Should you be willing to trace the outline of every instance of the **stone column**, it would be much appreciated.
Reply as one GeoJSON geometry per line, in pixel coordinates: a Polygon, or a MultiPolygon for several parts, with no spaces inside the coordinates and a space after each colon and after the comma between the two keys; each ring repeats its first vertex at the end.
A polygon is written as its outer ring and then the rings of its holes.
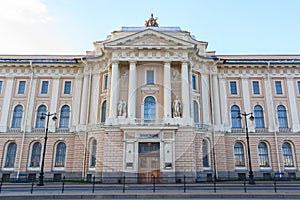
{"type": "Polygon", "coordinates": [[[128,118],[134,119],[135,117],[136,119],[136,87],[137,83],[136,76],[136,62],[132,61],[130,63],[129,74],[129,78],[128,95],[128,118]]]}
{"type": "Polygon", "coordinates": [[[29,91],[29,95],[28,100],[29,101],[27,111],[27,115],[25,121],[25,128],[26,132],[31,132],[32,128],[32,121],[34,117],[36,112],[35,111],[35,107],[34,109],[35,103],[35,98],[37,90],[36,91],[37,85],[37,79],[35,75],[34,75],[32,79],[31,91],[29,91]]]}
{"type": "MultiPolygon", "coordinates": [[[[59,122],[59,119],[60,113],[57,113],[55,112],[59,112],[60,109],[57,107],[59,106],[58,104],[59,88],[60,76],[54,76],[53,79],[52,86],[52,90],[51,101],[50,110],[48,107],[48,110],[50,113],[56,113],[57,115],[58,119],[57,121],[59,122]]],[[[51,119],[49,121],[49,131],[51,132],[55,132],[55,122],[51,119]]],[[[51,118],[53,117],[49,117],[51,118]]]]}
{"type": "MultiPolygon", "coordinates": [[[[244,110],[246,113],[250,113],[252,112],[254,116],[253,109],[251,107],[250,101],[249,84],[249,77],[247,76],[242,76],[242,88],[243,96],[244,106],[244,110]]],[[[247,118],[247,119],[248,129],[249,127],[249,132],[255,132],[254,122],[250,121],[249,119],[250,115],[245,117],[247,118]]],[[[243,110],[241,110],[241,113],[243,113],[243,110]]]]}
{"type": "Polygon", "coordinates": [[[219,80],[220,96],[220,103],[222,106],[220,107],[221,113],[221,119],[224,131],[228,131],[228,133],[231,129],[229,125],[229,122],[228,118],[230,117],[228,113],[228,105],[227,98],[226,81],[226,77],[222,76],[219,76],[219,80]]]}
{"type": "Polygon", "coordinates": [[[172,105],[171,92],[171,69],[170,62],[165,62],[164,65],[164,117],[165,119],[170,118],[171,118],[172,114],[171,115],[172,110],[171,105],[172,105]]]}
{"type": "Polygon", "coordinates": [[[80,104],[81,99],[81,95],[82,89],[81,91],[82,85],[82,80],[83,76],[79,74],[75,76],[75,85],[74,98],[73,109],[73,114],[71,118],[72,118],[72,127],[76,128],[79,123],[80,115],[79,116],[80,108],[81,102],[80,104]]]}
{"type": "Polygon", "coordinates": [[[13,88],[14,76],[9,76],[5,77],[7,78],[5,90],[5,93],[3,101],[1,117],[0,126],[0,132],[7,132],[8,124],[8,116],[10,109],[12,93],[13,93],[13,88]]]}
{"type": "Polygon", "coordinates": [[[213,101],[214,111],[213,109],[214,115],[215,130],[220,130],[221,118],[219,95],[219,87],[217,74],[213,74],[212,77],[213,81],[212,79],[213,85],[212,83],[212,88],[209,89],[213,91],[213,101]]]}
{"type": "Polygon", "coordinates": [[[80,124],[83,125],[86,123],[86,119],[87,105],[88,98],[89,82],[89,76],[88,72],[85,72],[83,82],[83,88],[82,92],[81,105],[80,120],[80,124]]]}
{"type": "Polygon", "coordinates": [[[99,97],[100,73],[100,68],[96,65],[93,70],[92,76],[92,80],[91,95],[90,94],[91,101],[89,111],[90,122],[91,124],[95,124],[99,121],[97,119],[98,113],[98,107],[99,97]]]}
{"type": "Polygon", "coordinates": [[[110,96],[109,113],[109,118],[112,119],[116,119],[117,117],[117,106],[119,95],[119,69],[118,62],[113,62],[112,65],[111,81],[110,96]]]}
{"type": "Polygon", "coordinates": [[[292,128],[292,132],[299,132],[300,130],[299,123],[298,112],[296,98],[295,91],[296,91],[294,87],[294,77],[290,76],[287,76],[287,84],[290,107],[290,111],[292,120],[292,126],[289,126],[292,128]]]}
{"type": "Polygon", "coordinates": [[[182,105],[183,103],[182,110],[182,118],[184,118],[188,123],[190,120],[190,106],[189,83],[188,67],[188,63],[186,62],[182,62],[181,65],[181,81],[182,99],[182,105]]]}
{"type": "Polygon", "coordinates": [[[201,81],[202,99],[202,118],[203,124],[209,125],[211,121],[210,118],[210,107],[209,98],[210,100],[209,93],[209,76],[208,74],[204,72],[205,73],[201,73],[201,81]]]}

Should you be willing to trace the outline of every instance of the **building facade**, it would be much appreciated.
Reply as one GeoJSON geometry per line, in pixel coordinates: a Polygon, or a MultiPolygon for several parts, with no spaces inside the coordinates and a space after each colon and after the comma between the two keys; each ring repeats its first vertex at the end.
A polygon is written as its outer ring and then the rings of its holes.
{"type": "Polygon", "coordinates": [[[60,56],[49,55],[43,56],[0,55],[0,149],[1,173],[3,179],[18,178],[25,174],[31,178],[37,178],[40,172],[45,138],[45,128],[48,128],[48,136],[44,170],[46,179],[60,179],[63,175],[68,179],[90,179],[94,176],[104,181],[118,181],[123,176],[130,177],[132,181],[149,182],[155,176],[159,182],[179,182],[185,174],[190,182],[210,180],[214,177],[221,180],[240,179],[248,176],[249,166],[248,157],[251,153],[252,166],[255,178],[269,179],[279,172],[292,178],[299,178],[300,156],[300,134],[300,55],[219,55],[206,50],[208,43],[196,40],[189,32],[183,31],[178,27],[159,27],[150,25],[146,27],[124,27],[119,31],[114,31],[106,40],[94,42],[94,50],[82,55],[60,56]],[[54,121],[49,116],[49,125],[40,117],[55,113],[58,119],[54,121]],[[249,132],[250,154],[247,150],[246,127],[249,132]],[[247,114],[246,119],[238,120],[240,113],[247,114]],[[251,112],[255,121],[248,120],[251,112]]]}

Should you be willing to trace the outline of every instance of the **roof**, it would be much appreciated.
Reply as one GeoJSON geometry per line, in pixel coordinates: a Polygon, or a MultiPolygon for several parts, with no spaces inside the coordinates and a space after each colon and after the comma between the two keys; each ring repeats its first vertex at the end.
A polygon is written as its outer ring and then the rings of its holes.
{"type": "Polygon", "coordinates": [[[85,56],[81,55],[0,55],[0,63],[6,63],[10,62],[15,63],[33,62],[44,63],[77,63],[77,60],[85,56]]]}
{"type": "Polygon", "coordinates": [[[300,55],[290,55],[286,54],[288,55],[216,55],[211,57],[213,58],[223,60],[223,63],[228,64],[268,64],[266,63],[275,64],[300,64],[300,55]]]}

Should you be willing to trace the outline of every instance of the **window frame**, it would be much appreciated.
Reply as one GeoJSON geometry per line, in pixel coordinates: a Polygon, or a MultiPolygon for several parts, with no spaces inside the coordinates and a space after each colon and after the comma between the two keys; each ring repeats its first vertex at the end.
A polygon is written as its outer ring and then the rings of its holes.
{"type": "Polygon", "coordinates": [[[70,80],[65,80],[64,82],[63,95],[71,95],[72,93],[72,81],[70,80]],[[67,84],[70,83],[70,85],[68,89],[67,84]]]}
{"type": "Polygon", "coordinates": [[[59,121],[59,128],[62,129],[66,129],[70,128],[70,121],[71,107],[67,104],[66,104],[62,106],[60,110],[59,121]],[[66,108],[68,108],[68,110],[63,110],[66,108]],[[68,115],[65,114],[68,113],[68,115]]]}
{"type": "MultiPolygon", "coordinates": [[[[63,141],[59,141],[55,146],[54,156],[53,169],[54,170],[64,170],[66,168],[67,154],[67,146],[65,142],[63,141]],[[58,148],[60,144],[64,144],[65,145],[64,148],[65,146],[64,151],[64,158],[63,162],[64,161],[62,166],[59,165],[58,167],[57,164],[58,160],[57,162],[58,152],[59,154],[58,149],[58,148]]],[[[60,154],[59,156],[61,156],[60,154]]]]}
{"type": "Polygon", "coordinates": [[[274,82],[275,90],[275,94],[278,95],[284,95],[283,86],[283,82],[280,80],[275,80],[274,82]]]}
{"type": "Polygon", "coordinates": [[[11,123],[10,127],[13,128],[20,129],[22,125],[23,118],[24,106],[22,104],[19,104],[15,105],[15,106],[13,110],[11,121],[11,123]],[[20,113],[17,109],[16,111],[17,108],[18,107],[22,108],[21,112],[20,113]],[[21,114],[21,115],[18,114],[22,113],[21,114]]]}
{"type": "Polygon", "coordinates": [[[284,142],[283,142],[281,146],[282,150],[282,156],[284,168],[295,168],[295,159],[293,146],[290,142],[286,141],[284,142]],[[285,161],[290,159],[286,159],[287,153],[285,153],[284,146],[283,148],[284,144],[287,144],[289,147],[290,152],[287,152],[289,153],[288,156],[288,157],[293,159],[291,159],[292,161],[292,165],[286,165],[285,161]]]}
{"type": "Polygon", "coordinates": [[[203,139],[202,142],[202,164],[204,169],[210,169],[211,166],[210,159],[211,161],[210,156],[210,145],[209,140],[205,139],[203,139]],[[206,147],[206,149],[203,148],[206,147]],[[205,155],[203,154],[206,153],[205,155]]]}
{"type": "Polygon", "coordinates": [[[24,95],[26,92],[26,80],[19,80],[18,83],[17,94],[20,95],[24,95]],[[24,82],[24,86],[23,84],[24,82]]]}
{"type": "Polygon", "coordinates": [[[2,80],[0,80],[0,97],[3,93],[3,89],[4,81],[2,80]]]}
{"type": "Polygon", "coordinates": [[[12,141],[8,143],[5,146],[5,158],[3,160],[3,165],[2,169],[5,170],[14,170],[15,165],[16,163],[16,159],[18,147],[16,142],[14,141],[12,141]],[[13,166],[8,165],[7,167],[7,163],[9,162],[8,157],[10,145],[12,145],[13,144],[15,145],[14,149],[15,147],[14,152],[14,156],[13,154],[14,158],[12,159],[9,160],[13,160],[13,166]]]}
{"type": "Polygon", "coordinates": [[[194,90],[198,90],[198,86],[197,88],[198,84],[198,76],[196,74],[192,74],[192,89],[194,90]]]}
{"type": "Polygon", "coordinates": [[[42,120],[40,119],[42,115],[46,114],[47,110],[47,106],[43,104],[42,104],[38,106],[36,114],[35,128],[45,128],[45,126],[46,120],[42,120]],[[45,110],[39,110],[43,107],[45,107],[45,110]],[[42,114],[43,113],[45,114],[42,114]]]}
{"type": "Polygon", "coordinates": [[[242,128],[242,124],[240,119],[239,121],[237,118],[239,115],[241,109],[240,108],[238,105],[233,105],[230,107],[231,123],[231,129],[240,129],[242,128]],[[238,109],[234,112],[235,115],[233,117],[233,112],[232,111],[233,107],[238,109]]]}
{"type": "Polygon", "coordinates": [[[107,73],[103,75],[103,90],[107,90],[108,88],[108,74],[107,73]]]}
{"type": "Polygon", "coordinates": [[[258,104],[254,106],[254,114],[255,128],[265,128],[265,124],[264,113],[263,107],[260,105],[258,104]],[[257,124],[262,124],[262,126],[260,127],[257,126],[257,124]],[[255,109],[257,108],[260,107],[261,109],[262,110],[255,109]],[[260,113],[259,114],[259,115],[256,114],[260,113]]]}
{"type": "Polygon", "coordinates": [[[277,106],[276,110],[277,116],[278,128],[289,128],[289,123],[287,110],[286,106],[280,104],[280,105],[277,106]],[[281,107],[285,109],[283,110],[279,110],[279,107],[281,108],[281,107]],[[283,123],[284,121],[284,125],[283,123]]]}
{"type": "Polygon", "coordinates": [[[259,167],[262,168],[270,168],[271,166],[269,153],[269,149],[267,143],[263,141],[262,141],[260,142],[259,142],[257,147],[258,153],[258,157],[259,167]],[[267,162],[266,164],[262,164],[262,162],[267,162]],[[264,145],[263,147],[260,145],[264,145]]]}
{"type": "Polygon", "coordinates": [[[89,163],[89,169],[95,170],[94,169],[96,168],[97,158],[97,141],[94,137],[90,142],[90,148],[89,163]]]}
{"type": "Polygon", "coordinates": [[[261,82],[257,80],[253,80],[252,83],[252,91],[253,95],[261,95],[260,83],[261,82]]]}
{"type": "Polygon", "coordinates": [[[143,116],[144,122],[148,123],[148,122],[150,123],[156,120],[157,114],[157,108],[156,104],[157,106],[157,101],[155,97],[150,95],[151,96],[147,96],[144,98],[143,105],[143,116]],[[152,102],[148,102],[153,104],[155,105],[154,106],[149,104],[148,109],[148,110],[152,109],[150,110],[154,110],[154,114],[150,113],[151,114],[150,116],[149,114],[150,118],[145,117],[146,115],[145,116],[146,112],[145,114],[146,108],[146,99],[150,98],[149,99],[151,98],[152,99],[154,100],[154,103],[152,102]],[[152,118],[153,117],[155,118],[152,118]]]}
{"type": "Polygon", "coordinates": [[[237,168],[246,168],[245,151],[245,145],[240,141],[236,141],[234,144],[233,148],[234,160],[234,167],[237,168]],[[239,150],[242,150],[238,152],[236,151],[239,147],[239,150]],[[242,146],[236,147],[236,146],[238,144],[242,146]],[[238,163],[243,163],[241,164],[236,164],[238,163]],[[241,158],[243,159],[240,159],[241,158]]]}
{"type": "Polygon", "coordinates": [[[42,146],[41,142],[37,141],[33,142],[30,148],[30,155],[28,163],[28,168],[31,170],[39,170],[40,168],[41,161],[42,155],[42,146]],[[36,155],[32,153],[36,153],[38,152],[34,152],[34,145],[38,144],[41,146],[36,148],[40,148],[40,150],[39,154],[36,155]],[[33,157],[39,157],[38,164],[38,166],[34,166],[32,165],[33,157]]]}
{"type": "Polygon", "coordinates": [[[47,80],[42,80],[41,83],[41,87],[40,94],[44,95],[48,94],[49,90],[49,81],[47,80]],[[46,85],[44,85],[45,82],[46,85]]]}
{"type": "Polygon", "coordinates": [[[101,120],[100,118],[101,122],[100,120],[101,123],[105,123],[106,119],[106,114],[107,106],[107,102],[105,99],[102,103],[101,108],[101,120]]]}
{"type": "Polygon", "coordinates": [[[230,95],[235,96],[239,95],[238,94],[238,84],[236,80],[231,80],[230,79],[229,84],[230,95]]]}
{"type": "Polygon", "coordinates": [[[155,83],[155,70],[153,69],[146,69],[145,79],[146,85],[154,85],[155,83]],[[151,79],[149,82],[148,76],[148,72],[152,72],[153,74],[151,75],[153,75],[152,79],[153,79],[151,83],[151,79]]]}

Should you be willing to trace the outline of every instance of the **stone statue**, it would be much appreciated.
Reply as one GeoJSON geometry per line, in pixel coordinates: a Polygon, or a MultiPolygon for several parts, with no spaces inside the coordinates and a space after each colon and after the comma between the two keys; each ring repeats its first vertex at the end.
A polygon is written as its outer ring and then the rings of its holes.
{"type": "Polygon", "coordinates": [[[173,102],[173,117],[181,117],[182,107],[182,106],[181,102],[178,98],[177,96],[176,98],[173,102]]]}
{"type": "Polygon", "coordinates": [[[151,14],[151,17],[147,20],[145,20],[145,24],[143,24],[147,27],[151,27],[150,26],[154,27],[158,27],[157,19],[159,18],[153,18],[153,14],[151,14]]]}
{"type": "Polygon", "coordinates": [[[125,116],[125,118],[127,114],[126,109],[127,105],[126,101],[122,98],[122,99],[118,101],[118,107],[117,105],[118,112],[118,116],[125,116]]]}

